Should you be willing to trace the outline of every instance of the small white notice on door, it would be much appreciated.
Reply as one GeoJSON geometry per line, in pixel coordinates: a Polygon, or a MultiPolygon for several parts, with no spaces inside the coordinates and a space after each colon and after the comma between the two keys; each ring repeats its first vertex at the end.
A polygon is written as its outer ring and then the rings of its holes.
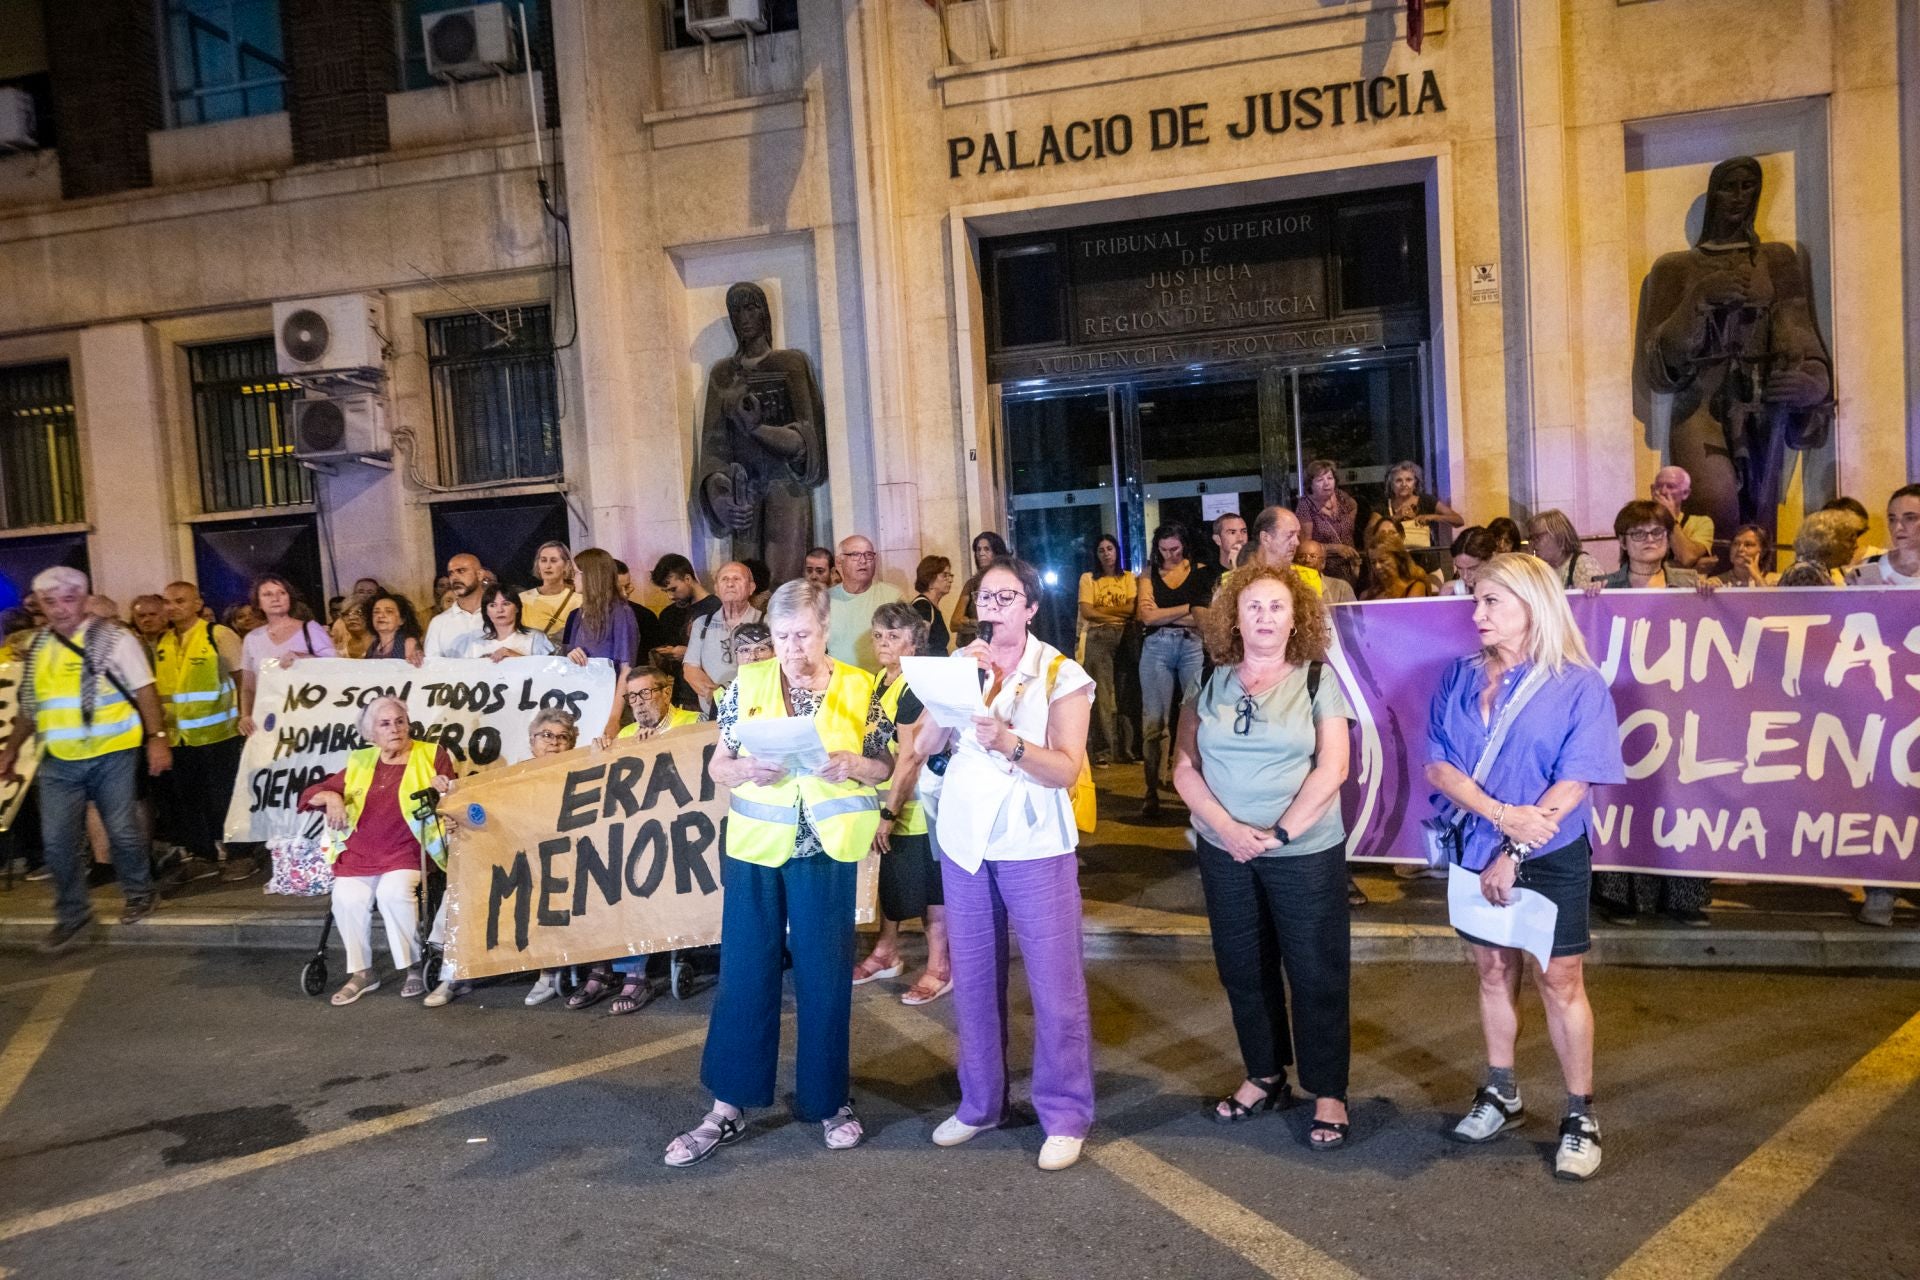
{"type": "Polygon", "coordinates": [[[1208,492],[1200,495],[1203,521],[1210,523],[1221,515],[1237,513],[1239,509],[1239,492],[1208,492]]]}

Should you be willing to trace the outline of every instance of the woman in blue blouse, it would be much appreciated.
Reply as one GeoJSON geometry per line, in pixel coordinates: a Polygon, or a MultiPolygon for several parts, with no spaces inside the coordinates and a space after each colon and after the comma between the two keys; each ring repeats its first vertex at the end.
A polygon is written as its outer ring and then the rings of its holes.
{"type": "MultiPolygon", "coordinates": [[[[1590,1177],[1600,1164],[1600,1129],[1592,1114],[1593,1016],[1584,988],[1583,957],[1589,946],[1587,911],[1591,872],[1591,786],[1625,781],[1615,710],[1607,684],[1592,662],[1554,571],[1532,555],[1505,552],[1486,562],[1474,587],[1474,620],[1481,651],[1456,660],[1443,679],[1430,711],[1428,780],[1464,818],[1461,865],[1480,876],[1481,893],[1494,905],[1507,905],[1516,886],[1546,895],[1559,908],[1551,962],[1534,973],[1568,1094],[1554,1173],[1575,1181],[1590,1177]],[[1503,720],[1511,720],[1495,758],[1482,767],[1484,750],[1503,720]]],[[[1518,995],[1525,953],[1464,935],[1471,946],[1478,973],[1480,1009],[1489,1064],[1486,1082],[1450,1136],[1465,1143],[1486,1142],[1522,1122],[1523,1110],[1514,1073],[1518,995]]]]}

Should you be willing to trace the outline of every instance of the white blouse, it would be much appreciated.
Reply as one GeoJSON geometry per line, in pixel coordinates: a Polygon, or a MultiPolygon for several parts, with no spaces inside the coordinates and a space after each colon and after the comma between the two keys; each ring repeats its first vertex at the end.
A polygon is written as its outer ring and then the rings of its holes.
{"type": "MultiPolygon", "coordinates": [[[[961,731],[941,785],[935,832],[941,853],[970,874],[978,871],[983,862],[1033,860],[1072,854],[1077,846],[1077,832],[1068,788],[1039,784],[1005,757],[982,748],[971,731],[961,731]]],[[[989,709],[1031,745],[1046,746],[1050,702],[1073,695],[1094,699],[1095,683],[1078,662],[1063,660],[1048,697],[1047,670],[1059,651],[1030,634],[1017,670],[1005,680],[989,709]]],[[[974,666],[974,659],[957,654],[948,660],[974,666]]]]}

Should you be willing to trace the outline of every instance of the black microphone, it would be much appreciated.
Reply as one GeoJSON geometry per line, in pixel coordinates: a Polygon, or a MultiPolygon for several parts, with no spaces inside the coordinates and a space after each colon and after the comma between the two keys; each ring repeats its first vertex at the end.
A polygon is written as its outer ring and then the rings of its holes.
{"type": "Polygon", "coordinates": [[[978,620],[977,625],[978,638],[984,642],[991,644],[996,626],[995,620],[978,620]]]}

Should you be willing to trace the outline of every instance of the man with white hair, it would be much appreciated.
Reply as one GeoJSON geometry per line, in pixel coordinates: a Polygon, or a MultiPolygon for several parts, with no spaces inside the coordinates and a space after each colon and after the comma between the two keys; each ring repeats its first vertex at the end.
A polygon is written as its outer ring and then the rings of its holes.
{"type": "Polygon", "coordinates": [[[837,559],[842,580],[829,591],[830,604],[828,654],[837,660],[876,674],[881,667],[871,639],[871,618],[882,604],[905,601],[898,588],[877,580],[877,554],[873,544],[865,535],[853,534],[839,542],[837,559]]]}
{"type": "Polygon", "coordinates": [[[44,850],[56,889],[56,922],[40,947],[49,953],[69,945],[93,919],[86,878],[86,815],[89,802],[96,806],[109,837],[113,860],[126,903],[120,922],[131,925],[150,914],[155,905],[148,846],[136,813],[136,772],[142,747],[148,772],[158,776],[173,766],[169,738],[145,647],[135,635],[116,622],[90,616],[87,574],[59,565],[37,574],[32,585],[49,623],[32,640],[23,665],[16,718],[0,754],[0,781],[13,777],[20,750],[28,736],[37,732],[44,752],[37,771],[44,850]]]}
{"type": "Polygon", "coordinates": [[[1692,483],[1690,474],[1682,467],[1668,465],[1657,472],[1650,486],[1651,497],[1672,515],[1675,526],[1671,535],[1672,559],[1681,567],[1692,568],[1710,556],[1715,536],[1715,525],[1710,515],[1685,515],[1683,507],[1691,495],[1692,483]]]}

